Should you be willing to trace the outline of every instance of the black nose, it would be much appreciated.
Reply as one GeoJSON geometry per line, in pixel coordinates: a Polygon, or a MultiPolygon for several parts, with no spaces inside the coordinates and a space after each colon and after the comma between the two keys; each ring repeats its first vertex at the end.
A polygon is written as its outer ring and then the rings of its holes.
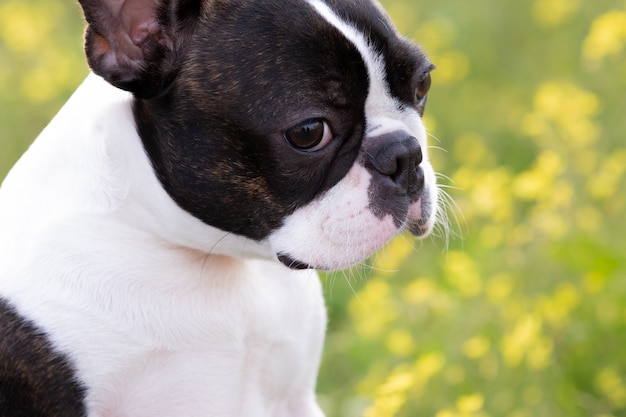
{"type": "Polygon", "coordinates": [[[405,193],[409,196],[413,196],[421,192],[424,185],[423,170],[419,167],[423,158],[422,150],[416,138],[409,135],[403,131],[397,131],[369,139],[364,147],[365,155],[365,167],[376,177],[379,182],[395,189],[400,193],[405,193]]]}

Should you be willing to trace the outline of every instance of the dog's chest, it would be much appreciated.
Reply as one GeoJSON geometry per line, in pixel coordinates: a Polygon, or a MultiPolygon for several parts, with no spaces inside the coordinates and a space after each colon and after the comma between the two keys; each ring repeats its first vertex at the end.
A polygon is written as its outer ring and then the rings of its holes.
{"type": "MultiPolygon", "coordinates": [[[[291,415],[291,408],[306,407],[306,393],[313,389],[325,330],[325,315],[318,278],[312,273],[296,274],[263,262],[253,262],[254,268],[247,268],[245,276],[231,277],[207,288],[201,285],[175,297],[183,302],[171,303],[171,296],[161,298],[155,293],[150,294],[151,305],[144,304],[140,311],[125,311],[126,317],[110,317],[105,325],[109,327],[107,343],[112,349],[102,353],[93,348],[77,354],[81,376],[89,388],[87,399],[88,408],[97,415],[131,416],[139,415],[162,416],[183,415],[187,416],[226,415],[275,416],[291,415]],[[143,314],[152,318],[137,322],[140,326],[130,327],[121,322],[134,314],[143,314]]],[[[138,294],[137,306],[146,301],[138,294]]],[[[93,338],[107,338],[94,333],[93,338]]]]}
{"type": "Polygon", "coordinates": [[[123,244],[100,249],[98,254],[91,248],[77,249],[73,243],[66,246],[59,242],[44,242],[45,252],[36,251],[37,257],[48,257],[53,251],[60,266],[73,261],[65,253],[84,259],[90,266],[86,272],[92,282],[100,282],[101,286],[93,286],[84,281],[75,283],[71,294],[52,291],[53,281],[36,294],[37,303],[27,302],[17,290],[11,299],[26,317],[48,332],[53,345],[62,350],[71,360],[77,372],[77,378],[86,388],[86,406],[90,417],[165,416],[316,416],[318,411],[312,396],[321,355],[325,325],[325,312],[319,278],[311,271],[294,272],[265,261],[235,261],[231,259],[170,251],[158,253],[158,246],[148,247],[151,257],[136,253],[131,265],[122,261],[131,250],[123,244]],[[113,272],[109,263],[111,259],[119,260],[113,272]]]}

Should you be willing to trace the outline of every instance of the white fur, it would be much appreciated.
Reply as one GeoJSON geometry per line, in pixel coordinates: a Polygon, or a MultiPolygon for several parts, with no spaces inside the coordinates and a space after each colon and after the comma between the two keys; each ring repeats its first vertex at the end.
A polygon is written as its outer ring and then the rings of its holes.
{"type": "Polygon", "coordinates": [[[55,345],[74,359],[80,378],[88,386],[89,417],[158,416],[321,416],[315,401],[314,388],[323,342],[325,315],[320,283],[314,271],[293,272],[269,259],[269,248],[207,226],[176,206],[157,181],[133,125],[129,96],[91,74],[11,172],[0,190],[0,296],[6,297],[27,317],[48,331],[55,345]]]}

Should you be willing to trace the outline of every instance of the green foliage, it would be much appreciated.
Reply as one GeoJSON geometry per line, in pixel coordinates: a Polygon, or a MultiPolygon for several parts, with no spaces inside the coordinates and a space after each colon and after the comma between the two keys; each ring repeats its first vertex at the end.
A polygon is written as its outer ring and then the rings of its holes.
{"type": "MultiPolygon", "coordinates": [[[[439,228],[436,237],[418,243],[408,236],[400,236],[366,265],[351,271],[324,275],[330,317],[328,341],[319,385],[320,399],[330,417],[434,416],[439,417],[626,417],[626,259],[626,179],[626,118],[626,2],[613,0],[535,0],[523,2],[385,0],[385,5],[402,33],[422,44],[438,68],[435,72],[425,120],[431,134],[431,154],[436,169],[447,176],[440,179],[458,206],[447,204],[449,223],[439,228]]],[[[0,178],[86,74],[80,42],[82,25],[77,5],[63,0],[0,0],[0,178]]]]}

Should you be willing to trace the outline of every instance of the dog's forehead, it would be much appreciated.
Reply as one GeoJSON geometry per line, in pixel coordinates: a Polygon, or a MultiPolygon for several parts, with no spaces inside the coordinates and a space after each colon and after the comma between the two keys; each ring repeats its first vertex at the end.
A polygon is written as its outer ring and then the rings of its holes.
{"type": "Polygon", "coordinates": [[[419,82],[433,67],[423,51],[415,44],[402,37],[396,30],[391,21],[377,2],[358,2],[335,0],[306,0],[326,21],[334,27],[353,44],[361,56],[368,75],[368,93],[364,108],[367,122],[366,130],[368,134],[381,133],[398,129],[407,129],[415,135],[422,127],[415,106],[415,90],[419,82]]]}
{"type": "MultiPolygon", "coordinates": [[[[201,91],[214,93],[221,98],[223,107],[232,99],[234,105],[251,106],[252,113],[259,114],[272,109],[273,115],[266,115],[268,119],[275,115],[286,115],[292,108],[319,100],[314,96],[318,93],[328,96],[336,96],[340,102],[358,105],[360,93],[365,93],[361,80],[368,77],[368,72],[361,53],[353,40],[354,36],[348,36],[306,0],[216,0],[208,6],[190,49],[189,64],[184,66],[183,71],[202,83],[201,91]],[[257,99],[264,103],[260,106],[255,106],[257,99]]],[[[351,14],[348,7],[344,12],[351,14]]],[[[334,8],[332,14],[339,13],[334,8]]],[[[368,17],[375,21],[374,15],[368,17]]]]}
{"type": "Polygon", "coordinates": [[[215,0],[212,7],[208,7],[208,14],[216,17],[217,25],[234,39],[240,37],[247,38],[247,42],[256,43],[260,40],[258,31],[269,30],[274,32],[277,54],[285,43],[305,40],[300,46],[307,50],[320,51],[333,45],[333,37],[342,37],[355,46],[368,67],[370,78],[381,76],[386,78],[387,74],[400,72],[405,80],[420,68],[426,69],[430,64],[422,50],[399,35],[390,19],[380,4],[375,0],[256,0],[252,2],[245,0],[215,0]],[[379,68],[372,72],[375,61],[379,68]],[[285,32],[290,39],[284,40],[285,32]]]}
{"type": "Polygon", "coordinates": [[[337,0],[306,0],[327,22],[335,28],[353,44],[359,52],[367,70],[369,82],[369,92],[365,110],[369,117],[373,114],[385,116],[403,112],[404,104],[413,100],[416,79],[432,69],[432,65],[424,53],[418,46],[399,35],[391,21],[381,6],[375,1],[358,2],[337,0]]]}
{"type": "Polygon", "coordinates": [[[372,1],[328,0],[216,0],[207,11],[208,24],[202,25],[202,33],[192,54],[195,68],[193,73],[219,77],[219,83],[214,91],[215,95],[223,97],[221,104],[226,106],[230,96],[235,104],[250,103],[250,110],[245,113],[255,113],[269,120],[275,115],[288,113],[294,108],[317,100],[303,99],[297,95],[319,93],[329,96],[335,93],[326,91],[328,86],[339,86],[337,97],[355,105],[360,105],[358,88],[378,107],[397,108],[414,100],[415,75],[425,71],[430,64],[420,49],[400,36],[379,4],[372,1]],[[366,86],[359,82],[360,77],[366,77],[366,86]],[[274,114],[263,115],[264,111],[273,109],[274,114]],[[267,105],[274,97],[280,100],[267,105]],[[227,85],[230,91],[221,91],[227,85]]]}

